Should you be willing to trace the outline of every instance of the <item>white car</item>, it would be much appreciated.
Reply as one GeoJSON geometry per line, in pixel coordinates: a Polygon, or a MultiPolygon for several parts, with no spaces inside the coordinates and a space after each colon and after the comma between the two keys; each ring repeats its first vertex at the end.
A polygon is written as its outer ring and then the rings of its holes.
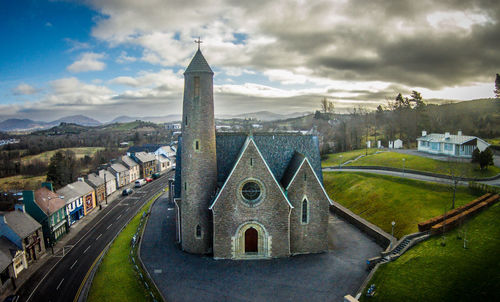
{"type": "Polygon", "coordinates": [[[138,188],[139,188],[146,184],[146,181],[143,179],[139,179],[135,181],[135,187],[138,188]]]}

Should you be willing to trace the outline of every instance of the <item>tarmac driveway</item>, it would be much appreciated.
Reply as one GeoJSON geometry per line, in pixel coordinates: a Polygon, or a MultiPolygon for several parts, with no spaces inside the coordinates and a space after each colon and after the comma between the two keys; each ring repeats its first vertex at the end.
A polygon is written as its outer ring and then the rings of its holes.
{"type": "Polygon", "coordinates": [[[147,268],[166,300],[170,302],[181,301],[342,301],[342,297],[347,294],[354,294],[368,273],[365,269],[366,259],[378,255],[382,248],[353,226],[334,216],[330,217],[330,253],[294,256],[290,258],[252,261],[214,260],[210,257],[189,254],[181,251],[175,243],[174,205],[162,197],[154,204],[143,238],[141,249],[141,257],[147,268]]]}

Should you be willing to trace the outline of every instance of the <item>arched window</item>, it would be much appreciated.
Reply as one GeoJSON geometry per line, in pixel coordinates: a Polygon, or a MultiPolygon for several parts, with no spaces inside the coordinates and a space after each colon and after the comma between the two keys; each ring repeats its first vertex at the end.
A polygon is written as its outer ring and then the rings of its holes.
{"type": "Polygon", "coordinates": [[[197,151],[201,150],[200,149],[200,144],[199,140],[195,140],[194,145],[194,149],[197,151]]]}
{"type": "Polygon", "coordinates": [[[201,226],[199,225],[196,226],[195,235],[197,239],[198,237],[198,239],[202,237],[202,235],[201,226]]]}
{"type": "Polygon", "coordinates": [[[302,216],[301,220],[302,224],[307,224],[308,222],[308,203],[307,199],[304,199],[302,203],[302,216]]]}

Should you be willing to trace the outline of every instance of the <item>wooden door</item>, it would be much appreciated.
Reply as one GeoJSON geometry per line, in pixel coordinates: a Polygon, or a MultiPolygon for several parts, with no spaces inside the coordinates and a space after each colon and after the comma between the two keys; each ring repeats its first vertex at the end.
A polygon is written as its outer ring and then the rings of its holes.
{"type": "Polygon", "coordinates": [[[254,228],[250,228],[246,230],[245,235],[245,253],[257,253],[258,251],[258,232],[254,228]]]}

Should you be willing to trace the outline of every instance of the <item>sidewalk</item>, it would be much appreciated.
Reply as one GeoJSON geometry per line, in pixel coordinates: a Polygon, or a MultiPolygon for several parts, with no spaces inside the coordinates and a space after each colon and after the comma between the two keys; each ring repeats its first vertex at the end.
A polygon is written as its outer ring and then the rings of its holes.
{"type": "Polygon", "coordinates": [[[108,198],[108,205],[104,200],[102,203],[102,210],[97,205],[92,211],[70,227],[68,233],[53,246],[53,252],[50,247],[46,247],[46,252],[38,259],[30,264],[27,269],[24,269],[15,280],[16,288],[15,290],[10,286],[5,289],[5,292],[0,295],[0,301],[3,301],[6,297],[15,293],[19,287],[20,287],[49,260],[56,257],[62,257],[73,247],[67,244],[78,235],[79,235],[83,228],[91,223],[98,215],[101,212],[121,196],[122,190],[126,188],[132,188],[134,184],[132,183],[112,193],[108,198]]]}

